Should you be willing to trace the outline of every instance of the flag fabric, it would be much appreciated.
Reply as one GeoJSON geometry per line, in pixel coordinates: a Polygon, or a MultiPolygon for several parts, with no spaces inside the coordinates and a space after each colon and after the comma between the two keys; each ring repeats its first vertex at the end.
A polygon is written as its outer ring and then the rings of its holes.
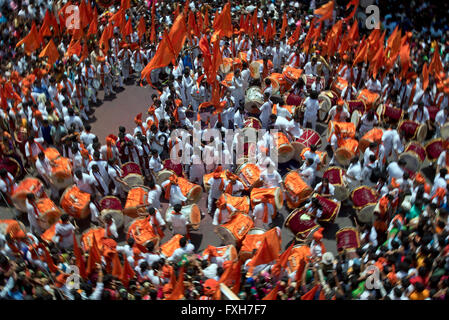
{"type": "Polygon", "coordinates": [[[178,279],[176,283],[173,287],[173,289],[172,293],[165,298],[165,300],[179,300],[183,298],[184,296],[184,266],[182,266],[179,272],[179,274],[178,279]]]}
{"type": "Polygon", "coordinates": [[[432,59],[429,65],[429,72],[435,76],[435,77],[439,77],[439,73],[444,72],[444,69],[441,61],[438,43],[436,43],[436,45],[434,49],[434,53],[433,54],[432,59]]]}
{"type": "Polygon", "coordinates": [[[76,55],[79,57],[81,53],[81,45],[80,40],[76,40],[72,38],[71,42],[69,44],[68,48],[66,52],[66,56],[69,57],[70,57],[75,54],[76,55]]]}
{"type": "Polygon", "coordinates": [[[123,33],[122,34],[124,38],[125,38],[130,35],[133,33],[131,32],[133,32],[131,19],[128,19],[128,20],[123,30],[123,33]]]}
{"type": "Polygon", "coordinates": [[[296,286],[297,290],[300,287],[302,279],[302,277],[304,273],[306,265],[306,261],[305,259],[301,259],[298,266],[298,269],[296,270],[295,279],[297,285],[296,286]]]}
{"type": "Polygon", "coordinates": [[[88,38],[91,35],[96,35],[98,31],[98,18],[93,17],[86,35],[87,35],[88,38]]]}
{"type": "Polygon", "coordinates": [[[257,266],[263,264],[267,264],[277,259],[278,255],[278,252],[276,252],[275,248],[271,247],[270,246],[265,237],[262,244],[259,248],[254,256],[248,264],[251,267],[249,272],[252,273],[253,269],[257,266]]]}
{"type": "Polygon", "coordinates": [[[314,300],[314,298],[317,292],[320,288],[320,285],[318,284],[316,284],[313,288],[308,291],[308,292],[301,296],[301,300],[314,300]]]}
{"type": "Polygon", "coordinates": [[[144,17],[142,16],[139,21],[137,28],[138,36],[140,40],[141,40],[143,36],[146,32],[146,28],[145,21],[144,17]]]}
{"type": "Polygon", "coordinates": [[[282,39],[285,35],[286,29],[288,25],[287,17],[286,13],[283,14],[281,30],[280,35],[280,39],[282,39]]]}
{"type": "MultiPolygon", "coordinates": [[[[72,6],[72,4],[70,0],[58,11],[58,14],[61,32],[63,32],[64,28],[66,28],[66,20],[69,15],[74,11],[66,10],[72,6]]],[[[68,31],[67,29],[66,32],[68,31]]]]}
{"type": "Polygon", "coordinates": [[[263,298],[261,299],[264,300],[277,300],[277,295],[279,291],[280,285],[278,284],[263,298]]]}
{"type": "Polygon", "coordinates": [[[96,270],[96,265],[97,263],[101,263],[101,255],[97,245],[96,239],[94,235],[93,236],[93,241],[92,246],[89,251],[89,254],[87,264],[86,274],[89,275],[94,271],[96,270]]]}
{"type": "Polygon", "coordinates": [[[368,43],[366,41],[362,41],[360,45],[361,46],[360,49],[353,62],[353,66],[354,66],[361,62],[366,62],[367,60],[368,47],[368,43]]]}
{"type": "Polygon", "coordinates": [[[130,265],[127,259],[125,257],[123,267],[121,271],[122,271],[120,279],[125,286],[126,288],[128,285],[130,280],[134,278],[135,274],[135,272],[131,266],[130,265]]]}
{"type": "Polygon", "coordinates": [[[311,40],[312,36],[313,36],[316,19],[315,18],[311,21],[308,32],[304,41],[303,48],[304,52],[307,53],[308,53],[311,40]]]}
{"type": "Polygon", "coordinates": [[[24,48],[27,55],[29,55],[39,48],[42,42],[42,38],[38,32],[34,20],[33,22],[30,31],[27,36],[26,36],[16,44],[16,48],[24,44],[25,46],[24,48]]]}
{"type": "Polygon", "coordinates": [[[285,268],[287,264],[289,256],[290,257],[292,249],[293,249],[293,243],[280,255],[278,260],[272,269],[272,274],[276,276],[279,276],[281,272],[281,270],[285,269],[285,268]]]}
{"type": "Polygon", "coordinates": [[[402,45],[400,52],[401,72],[401,76],[402,78],[405,77],[408,70],[411,65],[410,54],[410,46],[411,45],[407,44],[403,46],[402,45]]]}
{"type": "Polygon", "coordinates": [[[52,39],[50,39],[50,40],[46,46],[41,52],[39,55],[40,59],[41,58],[45,56],[48,57],[48,61],[49,65],[53,65],[57,60],[59,57],[59,53],[52,39]]]}
{"type": "Polygon", "coordinates": [[[429,84],[429,68],[427,63],[424,63],[422,71],[422,76],[423,90],[425,91],[427,88],[429,84]]]}
{"type": "Polygon", "coordinates": [[[324,46],[323,51],[323,55],[327,55],[328,57],[332,57],[335,53],[337,48],[338,48],[339,41],[342,31],[343,20],[340,20],[331,28],[326,37],[326,46],[324,46]]]}
{"type": "Polygon", "coordinates": [[[347,11],[351,6],[352,5],[354,7],[352,11],[347,17],[342,20],[347,21],[353,18],[358,8],[359,4],[359,0],[352,0],[347,4],[346,9],[347,11]]]}
{"type": "Polygon", "coordinates": [[[220,278],[219,283],[223,283],[227,286],[236,294],[238,294],[240,290],[241,274],[241,261],[237,261],[232,263],[227,269],[226,267],[224,272],[220,278]]]}
{"type": "Polygon", "coordinates": [[[109,50],[109,39],[111,39],[113,35],[113,26],[109,23],[104,29],[99,41],[99,45],[105,55],[109,50]]]}
{"type": "Polygon", "coordinates": [[[81,56],[79,60],[78,65],[82,63],[82,62],[86,60],[84,59],[88,59],[88,57],[89,53],[88,48],[86,43],[84,43],[82,47],[81,54],[81,56]]]}
{"type": "Polygon", "coordinates": [[[56,19],[51,12],[47,9],[47,10],[40,29],[39,28],[39,33],[41,37],[42,38],[46,36],[54,36],[52,35],[54,34],[58,35],[59,33],[59,26],[56,20],[56,19]],[[49,27],[53,27],[53,34],[52,32],[49,27]]]}
{"type": "Polygon", "coordinates": [[[131,7],[130,2],[130,0],[121,0],[121,3],[120,8],[124,10],[126,10],[130,8],[131,7]]]}
{"type": "Polygon", "coordinates": [[[123,9],[119,9],[118,11],[109,18],[109,23],[113,23],[114,27],[119,27],[121,33],[123,34],[123,30],[125,26],[126,21],[125,16],[125,12],[123,9]]]}
{"type": "Polygon", "coordinates": [[[73,234],[73,249],[76,261],[76,264],[79,270],[79,273],[82,278],[84,279],[88,276],[86,274],[85,263],[82,251],[81,250],[76,239],[75,234],[73,234]]]}
{"type": "MultiPolygon", "coordinates": [[[[288,45],[292,45],[297,42],[300,36],[301,32],[301,23],[299,23],[296,28],[292,35],[291,36],[288,40],[288,45]]],[[[312,29],[312,24],[311,27],[312,29]]],[[[309,31],[310,33],[310,30],[309,31]]]]}
{"type": "Polygon", "coordinates": [[[155,43],[156,39],[156,26],[155,22],[154,15],[152,15],[151,20],[151,24],[150,37],[150,41],[151,43],[155,43]]]}
{"type": "Polygon", "coordinates": [[[60,271],[56,265],[54,263],[53,259],[50,254],[47,248],[41,243],[40,242],[38,246],[44,251],[45,258],[47,265],[47,266],[50,271],[50,272],[55,273],[59,271],[60,271]]]}
{"type": "Polygon", "coordinates": [[[334,5],[334,0],[332,0],[330,1],[314,11],[314,15],[318,15],[322,16],[318,19],[319,22],[332,19],[333,15],[334,5]]]}
{"type": "Polygon", "coordinates": [[[81,1],[79,7],[78,5],[79,18],[80,28],[82,29],[86,28],[91,20],[89,17],[86,3],[85,1],[81,1]]]}

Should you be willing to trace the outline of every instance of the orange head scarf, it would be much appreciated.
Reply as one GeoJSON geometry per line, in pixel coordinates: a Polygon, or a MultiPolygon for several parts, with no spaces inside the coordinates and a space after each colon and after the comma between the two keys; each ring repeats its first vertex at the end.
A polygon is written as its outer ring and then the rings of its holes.
{"type": "Polygon", "coordinates": [[[261,199],[261,201],[264,205],[264,211],[263,220],[262,218],[263,223],[268,223],[268,206],[269,202],[272,198],[273,196],[270,194],[264,194],[261,199]]]}
{"type": "Polygon", "coordinates": [[[169,178],[169,182],[165,187],[165,199],[168,200],[169,200],[170,196],[170,190],[172,185],[176,185],[178,184],[178,180],[176,176],[177,175],[171,175],[169,178]]]}

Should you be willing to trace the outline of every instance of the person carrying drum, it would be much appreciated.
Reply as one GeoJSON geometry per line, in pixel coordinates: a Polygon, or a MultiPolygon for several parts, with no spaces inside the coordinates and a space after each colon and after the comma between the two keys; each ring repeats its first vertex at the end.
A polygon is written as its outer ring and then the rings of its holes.
{"type": "Polygon", "coordinates": [[[331,184],[329,183],[329,179],[327,178],[323,178],[321,182],[317,184],[314,190],[315,193],[323,197],[328,198],[332,200],[334,200],[335,192],[335,187],[331,184]]]}
{"type": "Polygon", "coordinates": [[[181,209],[182,211],[182,205],[180,204],[175,204],[172,211],[166,213],[166,222],[168,223],[170,230],[172,230],[174,235],[176,234],[180,234],[189,238],[190,238],[190,235],[188,229],[189,223],[186,217],[182,214],[181,209]]]}
{"type": "Polygon", "coordinates": [[[151,207],[148,209],[148,213],[144,213],[143,215],[145,215],[148,222],[156,233],[157,233],[161,240],[164,236],[164,232],[163,232],[166,226],[166,222],[163,219],[161,214],[158,209],[154,208],[155,207],[151,207]]]}
{"type": "Polygon", "coordinates": [[[255,228],[262,228],[268,230],[272,222],[272,218],[275,214],[275,210],[274,206],[270,202],[273,196],[269,194],[264,194],[261,199],[259,204],[255,205],[252,211],[252,217],[254,221],[255,228]]]}
{"type": "Polygon", "coordinates": [[[188,200],[183,194],[179,186],[177,181],[177,177],[175,175],[171,175],[169,179],[161,184],[161,187],[164,189],[165,193],[165,199],[169,201],[170,205],[173,206],[177,204],[184,205],[184,203],[188,200]]]}
{"type": "Polygon", "coordinates": [[[346,122],[350,118],[350,114],[344,106],[344,102],[342,99],[338,99],[337,104],[330,109],[328,113],[328,115],[324,123],[328,123],[331,119],[331,121],[340,122],[346,122]]]}
{"type": "Polygon", "coordinates": [[[75,226],[69,221],[72,220],[68,214],[64,214],[60,216],[61,222],[56,222],[55,233],[55,242],[59,248],[64,249],[73,249],[73,241],[74,237],[73,236],[75,232],[78,228],[75,222],[75,226]]]}
{"type": "Polygon", "coordinates": [[[225,182],[224,192],[233,196],[241,196],[242,193],[245,189],[244,185],[239,181],[237,176],[229,171],[227,171],[226,174],[228,181],[225,182]]]}
{"type": "Polygon", "coordinates": [[[319,108],[320,108],[318,100],[318,95],[317,91],[312,91],[309,97],[307,97],[304,103],[305,108],[304,115],[303,123],[303,127],[306,128],[308,123],[311,123],[313,131],[314,130],[316,129],[317,116],[319,108]]]}
{"type": "Polygon", "coordinates": [[[319,202],[318,198],[312,198],[311,201],[304,206],[305,212],[305,214],[309,216],[310,218],[315,220],[316,224],[317,223],[317,219],[320,219],[323,213],[323,209],[320,203],[319,202]]]}
{"type": "Polygon", "coordinates": [[[187,237],[184,237],[179,240],[180,247],[176,249],[173,253],[167,260],[168,262],[177,263],[185,256],[183,255],[188,255],[193,253],[195,249],[194,245],[189,242],[187,237]]]}
{"type": "Polygon", "coordinates": [[[226,203],[225,199],[224,197],[220,197],[216,202],[216,209],[213,216],[213,220],[212,224],[216,226],[219,225],[224,224],[231,220],[231,218],[236,212],[238,210],[231,205],[226,203]]]}
{"type": "Polygon", "coordinates": [[[222,169],[219,165],[215,170],[213,175],[207,182],[207,183],[210,187],[208,195],[208,210],[211,215],[215,212],[216,205],[216,201],[219,199],[222,194],[224,190],[224,180],[221,176],[222,169]]]}

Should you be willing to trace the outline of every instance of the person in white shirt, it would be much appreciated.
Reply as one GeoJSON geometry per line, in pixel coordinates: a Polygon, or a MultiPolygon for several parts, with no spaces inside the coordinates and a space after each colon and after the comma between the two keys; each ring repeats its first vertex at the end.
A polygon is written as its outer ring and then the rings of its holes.
{"type": "Polygon", "coordinates": [[[435,138],[440,136],[441,135],[440,132],[442,126],[448,122],[449,118],[449,108],[445,107],[438,111],[435,117],[435,123],[436,131],[434,136],[435,138]]]}
{"type": "Polygon", "coordinates": [[[89,174],[85,173],[84,173],[80,170],[76,171],[75,170],[74,181],[76,185],[81,191],[86,193],[93,194],[95,193],[95,189],[93,188],[94,184],[94,180],[89,174]]]}
{"type": "MultiPolygon", "coordinates": [[[[134,238],[130,237],[129,237],[125,245],[117,245],[116,249],[118,253],[122,253],[123,257],[126,258],[131,266],[134,266],[135,262],[134,257],[133,245],[134,247],[135,242],[134,238]]],[[[149,241],[147,245],[147,251],[152,252],[148,250],[148,245],[152,244],[154,248],[154,243],[150,241],[149,241]]]]}
{"type": "Polygon", "coordinates": [[[370,110],[362,116],[360,122],[360,126],[358,132],[359,132],[359,136],[362,137],[375,126],[377,125],[378,121],[376,116],[373,110],[370,110]]]}
{"type": "Polygon", "coordinates": [[[60,248],[65,249],[69,249],[73,248],[73,235],[76,229],[76,228],[70,221],[70,217],[68,214],[64,214],[60,216],[61,222],[57,222],[55,228],[55,242],[60,248]]]}
{"type": "Polygon", "coordinates": [[[212,224],[216,226],[219,225],[227,223],[236,212],[238,210],[230,204],[227,204],[224,197],[222,195],[216,202],[216,208],[213,216],[213,220],[212,224]]]}
{"type": "Polygon", "coordinates": [[[307,97],[304,103],[305,108],[303,124],[303,127],[306,127],[307,123],[311,123],[312,125],[312,129],[315,130],[316,128],[317,114],[320,107],[319,105],[318,98],[318,94],[316,91],[312,91],[309,97],[307,97]]]}
{"type": "Polygon", "coordinates": [[[0,190],[6,197],[10,197],[10,196],[18,186],[13,175],[10,173],[4,168],[0,169],[0,190]]]}
{"type": "Polygon", "coordinates": [[[368,159],[368,160],[369,161],[364,163],[364,167],[361,174],[361,178],[363,182],[364,185],[370,186],[374,185],[375,182],[371,181],[371,177],[373,170],[379,166],[379,162],[376,158],[374,154],[371,154],[368,159]]]}
{"type": "Polygon", "coordinates": [[[340,99],[339,100],[336,105],[331,108],[328,113],[327,120],[326,118],[325,123],[328,123],[330,120],[340,122],[346,122],[350,118],[350,114],[344,106],[344,101],[340,99]]]}
{"type": "Polygon", "coordinates": [[[177,263],[181,260],[184,255],[188,255],[193,253],[195,248],[194,245],[187,241],[186,237],[184,237],[179,240],[180,248],[176,249],[173,253],[172,256],[167,259],[167,261],[175,263],[177,263]]]}
{"type": "Polygon", "coordinates": [[[446,178],[447,178],[448,171],[446,168],[442,168],[439,172],[435,177],[431,191],[431,192],[430,196],[432,197],[435,195],[436,191],[438,188],[442,188],[445,190],[446,190],[447,184],[446,178]]]}
{"type": "Polygon", "coordinates": [[[114,219],[113,218],[110,214],[106,214],[103,219],[105,231],[105,237],[115,239],[113,240],[117,240],[118,238],[117,226],[114,219]]]}
{"type": "Polygon", "coordinates": [[[114,186],[114,188],[112,192],[114,195],[118,196],[122,199],[126,197],[125,196],[124,188],[129,188],[128,184],[122,179],[121,180],[122,174],[123,174],[121,169],[118,165],[118,160],[116,159],[109,159],[108,162],[107,168],[107,172],[114,186]]]}
{"type": "Polygon", "coordinates": [[[81,132],[83,128],[83,123],[80,117],[76,115],[73,109],[74,108],[69,108],[68,110],[68,114],[65,118],[64,116],[64,122],[65,126],[68,130],[74,126],[76,132],[81,132]]]}
{"type": "Polygon", "coordinates": [[[396,162],[398,158],[400,153],[402,153],[403,149],[402,138],[404,134],[403,131],[398,132],[393,125],[390,125],[388,129],[384,131],[382,138],[382,142],[385,148],[385,156],[387,160],[390,156],[396,162]]]}
{"type": "Polygon", "coordinates": [[[208,195],[208,209],[211,214],[215,211],[216,202],[220,197],[222,194],[224,190],[224,180],[221,176],[221,167],[217,167],[217,168],[214,172],[213,177],[210,178],[207,182],[207,183],[210,187],[208,195]]]}
{"type": "Polygon", "coordinates": [[[41,214],[36,204],[36,198],[34,194],[32,193],[28,193],[26,199],[25,203],[29,224],[30,222],[30,230],[34,235],[38,235],[40,236],[43,231],[41,227],[40,226],[39,222],[42,221],[41,214]]]}
{"type": "Polygon", "coordinates": [[[182,208],[182,204],[175,204],[172,211],[167,211],[165,216],[166,220],[166,221],[169,226],[173,230],[173,234],[180,234],[184,236],[188,235],[188,227],[189,223],[186,218],[181,212],[182,208]]]}
{"type": "Polygon", "coordinates": [[[272,222],[272,218],[275,213],[275,209],[273,205],[269,202],[272,198],[272,195],[265,194],[257,205],[255,205],[252,212],[252,216],[254,221],[255,228],[262,228],[268,230],[272,222]]]}
{"type": "Polygon", "coordinates": [[[91,175],[94,187],[95,187],[102,196],[105,196],[109,194],[109,188],[108,184],[100,172],[99,166],[96,164],[92,165],[90,176],[91,175]]]}
{"type": "Polygon", "coordinates": [[[401,158],[398,162],[392,161],[387,167],[387,172],[389,180],[389,184],[390,183],[392,178],[399,179],[403,177],[405,166],[406,168],[406,161],[402,159],[401,158]]]}
{"type": "Polygon", "coordinates": [[[188,199],[185,197],[180,188],[177,181],[177,177],[173,174],[168,180],[163,182],[161,186],[165,191],[165,195],[164,195],[166,200],[169,200],[170,205],[173,206],[177,204],[184,204],[188,199]],[[169,189],[167,189],[169,184],[171,184],[170,185],[169,189]]]}
{"type": "Polygon", "coordinates": [[[358,157],[354,157],[351,161],[345,176],[346,180],[348,183],[348,188],[352,190],[356,187],[360,185],[362,168],[359,160],[358,157]]]}
{"type": "Polygon", "coordinates": [[[329,182],[328,178],[323,178],[321,182],[317,184],[314,190],[314,192],[320,195],[320,196],[332,199],[334,199],[335,191],[335,187],[331,184],[329,182]]]}
{"type": "Polygon", "coordinates": [[[152,155],[149,161],[149,165],[151,176],[152,174],[153,179],[156,179],[158,175],[158,174],[163,168],[162,162],[157,151],[158,150],[151,150],[152,155]]]}
{"type": "Polygon", "coordinates": [[[91,126],[90,124],[86,124],[84,127],[84,129],[81,133],[80,136],[80,138],[86,148],[91,145],[92,145],[94,138],[96,137],[95,134],[91,133],[91,126]]]}
{"type": "Polygon", "coordinates": [[[57,191],[52,182],[51,174],[52,170],[52,168],[50,164],[50,161],[48,160],[43,152],[38,153],[38,159],[36,160],[35,165],[37,171],[39,175],[44,181],[49,188],[50,188],[51,196],[56,195],[57,195],[57,191]]]}
{"type": "Polygon", "coordinates": [[[162,187],[157,184],[156,184],[154,180],[150,180],[148,185],[149,189],[148,194],[148,203],[152,205],[153,207],[157,209],[161,208],[160,202],[160,198],[162,194],[162,187]]]}
{"type": "Polygon", "coordinates": [[[224,192],[225,192],[233,196],[241,196],[242,193],[245,189],[243,183],[238,180],[235,176],[228,171],[227,174],[228,179],[225,183],[224,192]]]}
{"type": "Polygon", "coordinates": [[[418,104],[413,106],[408,109],[409,119],[416,122],[420,124],[426,123],[430,131],[433,127],[431,123],[429,113],[427,108],[425,107],[423,102],[419,102],[418,104]]]}
{"type": "Polygon", "coordinates": [[[379,80],[379,79],[374,80],[373,78],[370,78],[366,84],[366,87],[369,91],[374,92],[380,94],[381,94],[382,86],[380,81],[379,80]]]}
{"type": "Polygon", "coordinates": [[[270,95],[267,91],[265,94],[264,92],[264,102],[260,108],[260,114],[259,118],[262,124],[262,128],[267,129],[268,129],[268,127],[270,116],[272,112],[272,108],[273,104],[270,100],[270,95]]]}
{"type": "Polygon", "coordinates": [[[304,73],[307,75],[316,76],[318,75],[317,71],[320,64],[321,66],[321,62],[317,62],[317,57],[315,56],[313,56],[310,61],[305,64],[304,69],[304,73]]]}
{"type": "Polygon", "coordinates": [[[311,158],[313,161],[313,166],[316,171],[318,166],[321,162],[321,160],[319,156],[316,152],[317,150],[317,146],[315,145],[311,145],[310,150],[306,151],[304,154],[305,159],[307,159],[311,158]]]}
{"type": "Polygon", "coordinates": [[[300,169],[300,175],[304,180],[310,187],[314,187],[315,175],[315,170],[313,166],[314,162],[313,159],[309,158],[304,162],[300,169]]]}

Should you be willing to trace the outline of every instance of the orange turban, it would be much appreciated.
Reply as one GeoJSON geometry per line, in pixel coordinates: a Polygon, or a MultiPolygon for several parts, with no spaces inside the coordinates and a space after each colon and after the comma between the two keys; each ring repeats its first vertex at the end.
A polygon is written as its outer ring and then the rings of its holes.
{"type": "Polygon", "coordinates": [[[140,125],[142,122],[142,113],[139,113],[135,118],[134,120],[136,124],[140,125]]]}
{"type": "Polygon", "coordinates": [[[321,241],[323,237],[322,231],[323,229],[321,228],[317,230],[313,235],[313,239],[318,242],[319,241],[321,241]]]}
{"type": "Polygon", "coordinates": [[[416,174],[415,179],[416,182],[420,184],[424,184],[425,183],[425,179],[423,175],[421,173],[417,173],[419,174],[416,174]]]}
{"type": "Polygon", "coordinates": [[[339,98],[341,99],[338,99],[337,104],[339,106],[343,106],[344,104],[344,103],[343,99],[339,98]]]}

